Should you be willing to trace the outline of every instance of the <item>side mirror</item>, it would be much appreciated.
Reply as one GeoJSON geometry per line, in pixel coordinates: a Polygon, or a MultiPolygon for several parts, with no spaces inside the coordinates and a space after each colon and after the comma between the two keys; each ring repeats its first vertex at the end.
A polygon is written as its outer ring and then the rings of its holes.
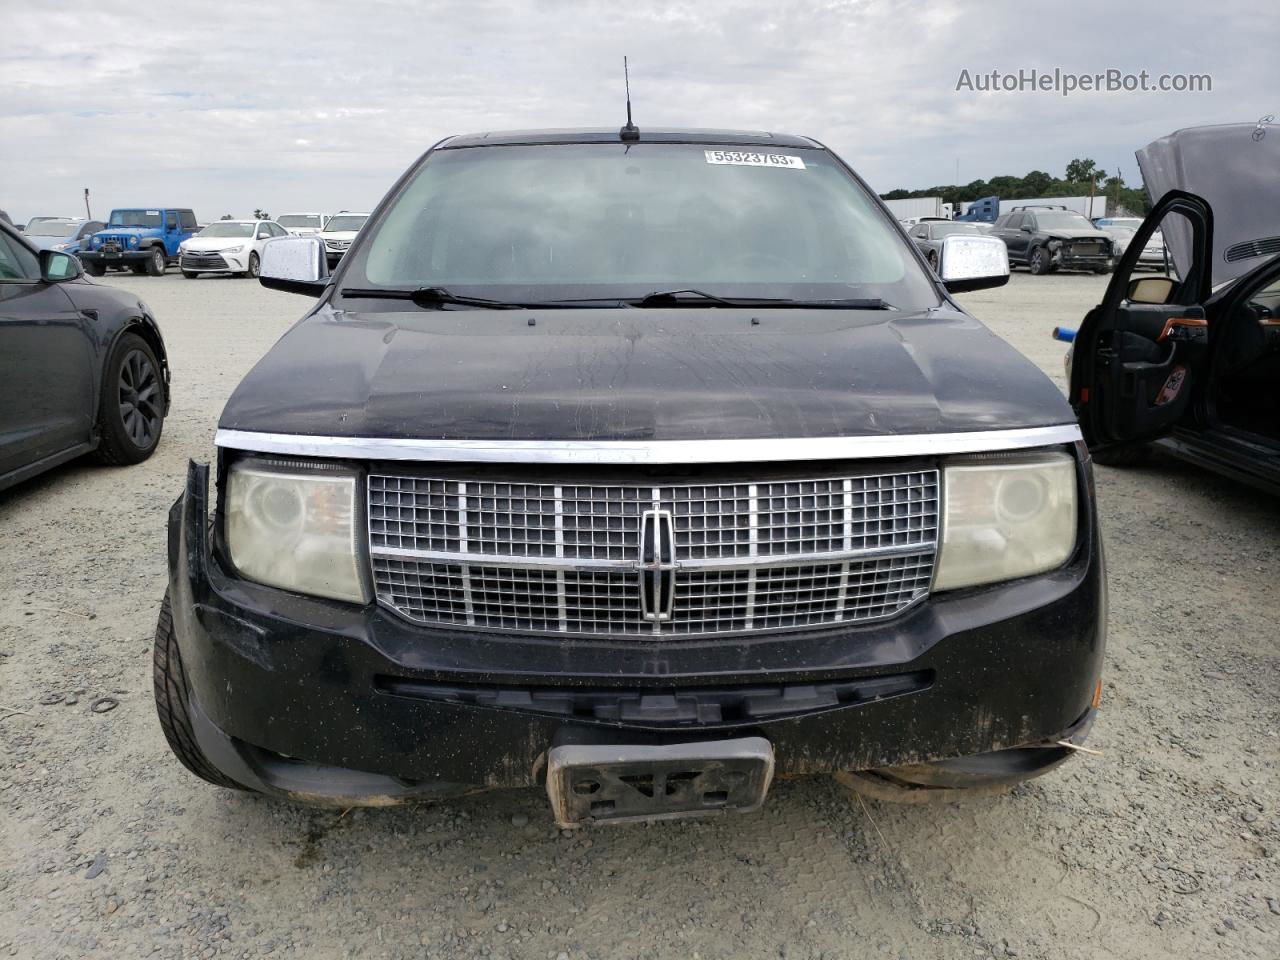
{"type": "Polygon", "coordinates": [[[318,296],[328,284],[328,264],[323,242],[315,237],[289,237],[273,237],[262,247],[259,282],[266,288],[307,295],[318,296]]]}
{"type": "Polygon", "coordinates": [[[1156,276],[1133,279],[1128,286],[1126,297],[1129,302],[1134,303],[1163,305],[1167,303],[1173,291],[1175,283],[1172,278],[1165,276],[1156,276]]]}
{"type": "Polygon", "coordinates": [[[1020,228],[1021,232],[1028,233],[1032,233],[1033,229],[1030,225],[1026,224],[1022,224],[1020,228]]]}
{"type": "Polygon", "coordinates": [[[47,249],[40,251],[39,258],[42,280],[49,283],[58,283],[76,279],[83,275],[83,266],[77,257],[64,253],[47,249]]]}
{"type": "Polygon", "coordinates": [[[949,292],[963,292],[1002,286],[1008,283],[1010,274],[1007,247],[1001,239],[992,236],[957,234],[943,237],[939,254],[938,274],[949,292]]]}

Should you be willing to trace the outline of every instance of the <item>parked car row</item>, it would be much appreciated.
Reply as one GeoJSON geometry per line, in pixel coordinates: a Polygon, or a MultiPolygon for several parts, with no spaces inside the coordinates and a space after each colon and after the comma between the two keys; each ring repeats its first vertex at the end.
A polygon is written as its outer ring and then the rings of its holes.
{"type": "Polygon", "coordinates": [[[102,276],[110,269],[157,276],[176,263],[186,278],[194,278],[204,273],[257,277],[264,243],[273,238],[291,236],[318,236],[324,240],[329,266],[336,266],[369,214],[344,212],[332,216],[318,212],[290,212],[276,219],[227,219],[200,226],[191,208],[139,207],[114,209],[106,222],[83,218],[42,216],[31,218],[22,231],[38,249],[50,249],[77,255],[90,276],[102,276]]]}

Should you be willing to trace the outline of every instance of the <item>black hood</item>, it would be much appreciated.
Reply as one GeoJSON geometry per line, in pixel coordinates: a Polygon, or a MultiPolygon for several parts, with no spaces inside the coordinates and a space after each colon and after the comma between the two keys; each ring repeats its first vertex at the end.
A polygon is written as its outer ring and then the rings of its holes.
{"type": "Polygon", "coordinates": [[[470,310],[346,313],[325,307],[291,328],[237,387],[219,421],[222,429],[305,435],[409,439],[560,440],[679,440],[788,438],[909,434],[1031,427],[1074,422],[1072,412],[1054,384],[1022,355],[975,320],[948,307],[917,315],[847,310],[631,309],[507,311],[470,310]]]}

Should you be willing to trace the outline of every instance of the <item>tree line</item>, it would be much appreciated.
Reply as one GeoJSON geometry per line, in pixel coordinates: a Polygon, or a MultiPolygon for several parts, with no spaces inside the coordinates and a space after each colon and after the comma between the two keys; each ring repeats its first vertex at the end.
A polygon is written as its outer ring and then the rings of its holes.
{"type": "Polygon", "coordinates": [[[1108,199],[1108,214],[1126,212],[1143,216],[1151,207],[1141,183],[1136,187],[1127,186],[1120,174],[1110,175],[1089,158],[1077,158],[1068,163],[1061,179],[1043,171],[1034,170],[1021,177],[1007,175],[993,177],[989,180],[976,180],[964,185],[941,185],[919,190],[895,189],[880,196],[886,200],[939,196],[958,210],[961,202],[972,202],[987,196],[996,195],[1003,199],[1032,199],[1046,197],[1105,195],[1108,199]]]}

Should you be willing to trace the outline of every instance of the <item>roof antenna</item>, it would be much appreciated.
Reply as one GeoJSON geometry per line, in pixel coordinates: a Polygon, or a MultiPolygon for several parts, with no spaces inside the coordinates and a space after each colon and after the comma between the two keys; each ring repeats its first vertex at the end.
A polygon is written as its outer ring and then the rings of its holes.
{"type": "Polygon", "coordinates": [[[627,58],[624,54],[624,80],[626,87],[626,99],[627,121],[620,131],[620,139],[624,141],[638,141],[640,137],[640,130],[632,123],[631,105],[629,89],[629,74],[627,58]]]}

